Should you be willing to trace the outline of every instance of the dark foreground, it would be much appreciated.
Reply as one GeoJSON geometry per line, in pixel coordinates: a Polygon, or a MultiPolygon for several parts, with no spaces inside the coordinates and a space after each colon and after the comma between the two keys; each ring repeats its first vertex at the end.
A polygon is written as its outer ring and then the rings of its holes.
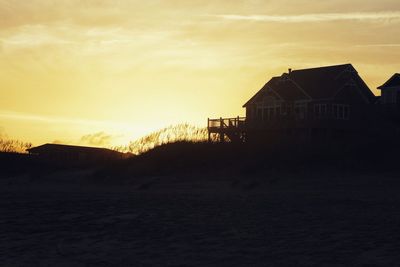
{"type": "Polygon", "coordinates": [[[396,266],[400,261],[400,183],[393,174],[379,176],[363,175],[357,176],[351,175],[330,177],[324,174],[293,181],[293,177],[283,178],[258,178],[246,183],[236,180],[222,179],[197,191],[199,184],[183,183],[180,179],[174,180],[182,190],[171,192],[156,182],[145,188],[133,184],[118,188],[95,190],[43,190],[31,189],[17,190],[15,186],[0,193],[0,261],[2,266],[396,266]]]}

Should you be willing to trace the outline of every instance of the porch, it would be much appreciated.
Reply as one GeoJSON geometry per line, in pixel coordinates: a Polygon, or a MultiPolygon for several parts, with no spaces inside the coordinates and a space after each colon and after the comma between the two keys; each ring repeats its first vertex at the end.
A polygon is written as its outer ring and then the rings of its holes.
{"type": "Polygon", "coordinates": [[[208,141],[217,140],[220,142],[230,141],[231,142],[245,142],[246,130],[246,117],[238,117],[232,118],[228,118],[210,119],[208,118],[207,128],[208,130],[208,141]]]}

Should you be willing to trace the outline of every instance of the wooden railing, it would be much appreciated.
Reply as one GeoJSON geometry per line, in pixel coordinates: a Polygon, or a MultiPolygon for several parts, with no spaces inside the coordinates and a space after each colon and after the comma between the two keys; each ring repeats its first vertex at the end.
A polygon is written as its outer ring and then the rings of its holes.
{"type": "Polygon", "coordinates": [[[240,116],[233,118],[222,118],[222,117],[218,119],[208,119],[208,129],[227,129],[238,128],[242,128],[245,126],[246,118],[247,117],[238,117],[240,116]]]}

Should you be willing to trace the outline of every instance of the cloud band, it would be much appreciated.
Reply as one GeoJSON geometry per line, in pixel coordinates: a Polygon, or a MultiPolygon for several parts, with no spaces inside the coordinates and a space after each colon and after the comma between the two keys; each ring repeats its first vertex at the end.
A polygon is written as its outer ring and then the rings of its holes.
{"type": "Polygon", "coordinates": [[[393,12],[375,12],[353,13],[320,13],[312,14],[290,15],[249,15],[229,14],[215,15],[214,17],[226,20],[237,21],[244,21],[267,22],[290,23],[313,22],[345,21],[353,20],[360,21],[383,20],[400,20],[400,11],[393,12]]]}

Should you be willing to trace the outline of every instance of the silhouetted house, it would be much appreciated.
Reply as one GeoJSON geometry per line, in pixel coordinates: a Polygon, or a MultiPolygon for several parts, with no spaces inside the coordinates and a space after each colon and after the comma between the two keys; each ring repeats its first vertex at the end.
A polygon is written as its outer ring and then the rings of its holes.
{"type": "Polygon", "coordinates": [[[45,144],[40,146],[31,148],[27,150],[31,155],[37,155],[41,159],[52,161],[60,162],[73,163],[92,163],[103,162],[122,159],[126,157],[126,154],[115,151],[110,149],[93,147],[75,146],[70,145],[52,144],[45,144]]]}
{"type": "MultiPolygon", "coordinates": [[[[273,140],[294,140],[302,142],[309,140],[313,141],[330,139],[357,138],[370,132],[373,126],[380,123],[376,110],[377,98],[368,87],[351,64],[331,66],[289,71],[271,79],[248,101],[243,106],[246,110],[246,118],[237,118],[209,120],[208,125],[209,135],[217,134],[222,142],[227,138],[232,141],[273,140]]],[[[397,100],[400,95],[400,78],[397,74],[381,87],[384,103],[397,100]]]]}

